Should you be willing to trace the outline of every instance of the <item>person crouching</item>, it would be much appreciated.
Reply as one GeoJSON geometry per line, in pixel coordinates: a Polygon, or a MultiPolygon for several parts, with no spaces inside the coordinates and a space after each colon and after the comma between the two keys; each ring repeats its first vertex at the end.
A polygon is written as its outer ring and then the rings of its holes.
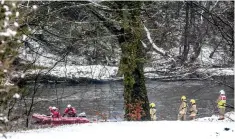
{"type": "Polygon", "coordinates": [[[63,117],[66,115],[68,116],[66,117],[77,117],[76,111],[74,107],[71,107],[70,103],[69,105],[68,103],[67,107],[64,112],[63,117]]]}

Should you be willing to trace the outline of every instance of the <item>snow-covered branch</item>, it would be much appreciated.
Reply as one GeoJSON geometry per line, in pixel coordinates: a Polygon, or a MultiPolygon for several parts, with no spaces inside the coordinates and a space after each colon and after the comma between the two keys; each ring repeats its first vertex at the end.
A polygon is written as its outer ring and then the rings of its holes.
{"type": "MultiPolygon", "coordinates": [[[[147,37],[150,43],[156,52],[162,55],[162,56],[166,56],[170,58],[170,60],[175,61],[174,58],[161,48],[158,47],[153,41],[151,37],[151,35],[148,29],[144,24],[143,27],[144,25],[144,29],[147,35],[147,37]]],[[[143,44],[145,48],[146,47],[148,46],[144,45],[143,41],[142,44],[143,44]]]]}
{"type": "Polygon", "coordinates": [[[144,30],[146,31],[147,37],[152,46],[156,51],[162,55],[166,55],[165,51],[161,48],[157,47],[155,43],[153,41],[151,37],[151,35],[149,31],[144,24],[144,30]]]}
{"type": "Polygon", "coordinates": [[[141,42],[145,49],[146,47],[147,49],[147,46],[141,39],[141,42]]]}
{"type": "Polygon", "coordinates": [[[138,9],[140,8],[129,8],[125,9],[127,8],[117,9],[113,9],[107,6],[100,4],[98,4],[102,1],[97,1],[89,0],[89,2],[91,2],[93,6],[97,7],[98,8],[103,10],[112,12],[117,11],[129,11],[138,9]]]}

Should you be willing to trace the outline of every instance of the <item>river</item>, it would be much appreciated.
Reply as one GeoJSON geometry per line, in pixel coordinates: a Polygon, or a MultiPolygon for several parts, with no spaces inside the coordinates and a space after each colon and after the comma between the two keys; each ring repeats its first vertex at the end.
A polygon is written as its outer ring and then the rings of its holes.
{"type": "MultiPolygon", "coordinates": [[[[48,106],[57,106],[59,109],[62,114],[67,104],[70,104],[77,109],[78,113],[82,112],[86,112],[88,118],[93,119],[100,118],[96,113],[102,113],[107,115],[108,119],[123,120],[123,116],[124,112],[123,107],[123,85],[121,81],[114,81],[106,83],[87,83],[73,85],[63,84],[41,84],[41,86],[37,93],[36,102],[38,103],[34,107],[33,112],[48,114],[48,106]]],[[[178,108],[180,104],[180,99],[182,95],[186,96],[189,103],[189,99],[195,99],[197,104],[198,111],[198,117],[210,116],[217,113],[215,101],[219,95],[219,91],[222,89],[225,90],[228,104],[234,105],[234,90],[218,82],[205,80],[201,81],[197,80],[177,81],[173,81],[167,82],[152,80],[147,80],[146,85],[148,93],[149,101],[156,103],[157,114],[158,120],[177,120],[178,108]]],[[[220,77],[214,80],[216,80],[234,87],[234,77],[220,77]]],[[[233,109],[226,109],[226,111],[230,111],[233,109]]]]}

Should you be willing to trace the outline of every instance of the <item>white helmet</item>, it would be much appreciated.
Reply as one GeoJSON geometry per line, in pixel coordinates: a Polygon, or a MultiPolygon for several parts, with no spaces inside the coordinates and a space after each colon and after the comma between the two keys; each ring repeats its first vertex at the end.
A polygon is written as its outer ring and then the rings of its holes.
{"type": "Polygon", "coordinates": [[[56,110],[57,108],[53,106],[52,109],[52,110],[56,110]]]}
{"type": "Polygon", "coordinates": [[[225,91],[224,90],[220,90],[220,94],[223,95],[225,95],[225,91]]]}
{"type": "Polygon", "coordinates": [[[69,108],[72,106],[69,104],[66,106],[69,108]]]}

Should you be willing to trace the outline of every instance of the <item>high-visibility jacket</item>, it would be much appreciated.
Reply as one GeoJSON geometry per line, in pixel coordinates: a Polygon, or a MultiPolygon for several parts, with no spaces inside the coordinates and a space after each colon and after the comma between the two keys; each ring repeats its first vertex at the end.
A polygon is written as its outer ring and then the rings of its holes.
{"type": "Polygon", "coordinates": [[[181,114],[182,115],[187,113],[187,104],[185,99],[184,102],[183,100],[179,108],[179,114],[181,114]]]}
{"type": "Polygon", "coordinates": [[[226,104],[226,96],[224,95],[220,95],[217,100],[217,107],[220,108],[225,108],[226,104]]]}
{"type": "Polygon", "coordinates": [[[196,104],[192,104],[190,110],[190,116],[196,116],[198,110],[197,109],[196,104]]]}
{"type": "Polygon", "coordinates": [[[156,114],[156,108],[150,108],[150,116],[152,121],[155,121],[157,119],[156,114]]]}

